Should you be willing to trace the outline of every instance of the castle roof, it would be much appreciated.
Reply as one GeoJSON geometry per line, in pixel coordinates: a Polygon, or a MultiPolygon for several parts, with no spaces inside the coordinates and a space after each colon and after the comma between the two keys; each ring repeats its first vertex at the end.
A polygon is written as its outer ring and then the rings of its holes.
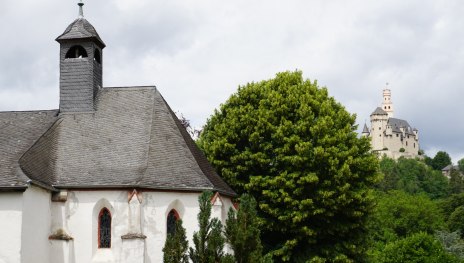
{"type": "Polygon", "coordinates": [[[399,119],[395,118],[389,118],[387,124],[387,126],[391,126],[393,132],[402,132],[401,128],[403,128],[406,134],[414,135],[413,130],[413,129],[406,120],[399,119]]]}
{"type": "Polygon", "coordinates": [[[366,123],[365,123],[363,128],[363,132],[361,133],[369,133],[369,130],[366,123]]]}
{"type": "Polygon", "coordinates": [[[387,115],[389,114],[380,107],[378,107],[374,110],[375,111],[370,114],[372,115],[387,115]]]}
{"type": "Polygon", "coordinates": [[[0,113],[1,128],[0,133],[0,189],[16,186],[25,188],[30,180],[34,183],[55,189],[143,188],[161,190],[196,191],[213,190],[229,196],[234,196],[235,192],[218,176],[203,154],[198,148],[169,106],[155,87],[130,87],[126,88],[105,88],[99,91],[96,102],[96,111],[92,113],[62,113],[57,116],[57,111],[39,112],[0,113]]]}
{"type": "Polygon", "coordinates": [[[93,26],[83,17],[79,17],[70,24],[61,35],[56,38],[56,41],[60,42],[61,41],[80,39],[92,39],[96,41],[102,49],[106,46],[102,40],[93,26]]]}

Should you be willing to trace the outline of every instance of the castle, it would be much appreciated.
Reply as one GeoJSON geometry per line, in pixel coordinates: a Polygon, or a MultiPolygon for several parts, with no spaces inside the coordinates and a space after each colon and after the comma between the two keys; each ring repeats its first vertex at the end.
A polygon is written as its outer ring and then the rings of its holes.
{"type": "Polygon", "coordinates": [[[419,137],[418,130],[411,127],[409,123],[405,120],[392,117],[394,112],[390,89],[383,89],[383,101],[381,107],[377,107],[370,116],[371,124],[370,130],[365,123],[362,133],[362,136],[371,138],[372,151],[377,153],[381,156],[385,155],[391,158],[397,159],[402,156],[409,158],[414,158],[419,156],[419,137]]]}

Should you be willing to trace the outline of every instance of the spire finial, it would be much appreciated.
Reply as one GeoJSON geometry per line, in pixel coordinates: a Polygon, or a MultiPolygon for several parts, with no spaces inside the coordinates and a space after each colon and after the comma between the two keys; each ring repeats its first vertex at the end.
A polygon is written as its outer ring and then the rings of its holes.
{"type": "Polygon", "coordinates": [[[78,2],[79,10],[79,18],[83,18],[84,14],[83,16],[83,8],[84,2],[83,4],[82,0],[80,0],[79,4],[78,2]]]}

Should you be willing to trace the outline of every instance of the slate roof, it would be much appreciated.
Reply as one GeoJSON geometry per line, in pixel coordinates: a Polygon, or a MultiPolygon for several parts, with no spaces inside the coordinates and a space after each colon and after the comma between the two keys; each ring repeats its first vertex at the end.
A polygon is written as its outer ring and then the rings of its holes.
{"type": "Polygon", "coordinates": [[[19,166],[19,159],[49,128],[57,119],[58,111],[53,109],[52,111],[39,111],[17,112],[0,112],[0,188],[3,190],[26,189],[28,178],[24,176],[19,166]]]}
{"type": "Polygon", "coordinates": [[[401,129],[399,128],[404,128],[406,134],[414,135],[413,130],[413,129],[406,120],[399,119],[395,118],[389,118],[387,124],[388,125],[392,127],[392,131],[395,132],[401,132],[401,129]]]}
{"type": "Polygon", "coordinates": [[[378,107],[374,110],[375,111],[370,114],[372,115],[388,115],[388,113],[384,111],[381,107],[378,107]]]}
{"type": "Polygon", "coordinates": [[[363,132],[361,133],[369,133],[369,130],[366,123],[365,123],[363,128],[363,132]]]}
{"type": "MultiPolygon", "coordinates": [[[[92,113],[61,113],[58,118],[44,120],[34,132],[36,143],[32,145],[32,142],[18,150],[18,154],[7,157],[17,162],[21,155],[19,162],[22,170],[32,181],[60,189],[81,188],[142,188],[162,190],[196,191],[211,190],[230,196],[236,196],[235,192],[217,175],[205,157],[195,144],[159,92],[155,87],[128,87],[126,88],[103,88],[99,93],[96,100],[96,111],[92,113]]],[[[6,131],[5,136],[16,133],[18,128],[6,131]]],[[[10,181],[15,179],[10,170],[8,177],[10,181]]],[[[3,153],[5,145],[1,142],[0,149],[3,153]]],[[[23,135],[17,134],[18,139],[23,135]]],[[[0,186],[4,185],[0,180],[0,186]]]]}
{"type": "Polygon", "coordinates": [[[93,39],[99,42],[101,48],[104,48],[106,46],[102,40],[93,26],[86,19],[82,17],[83,18],[78,18],[69,25],[63,33],[58,37],[56,39],[58,42],[67,40],[86,39],[93,39]]]}

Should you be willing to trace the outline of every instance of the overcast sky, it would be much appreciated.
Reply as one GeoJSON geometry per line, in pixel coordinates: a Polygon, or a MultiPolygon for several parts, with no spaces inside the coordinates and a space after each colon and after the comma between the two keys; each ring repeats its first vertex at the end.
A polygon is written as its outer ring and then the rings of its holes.
{"type": "MultiPolygon", "coordinates": [[[[393,0],[371,1],[245,0],[224,1],[210,0],[118,0],[108,1],[86,0],[83,14],[94,26],[107,46],[103,52],[104,86],[156,85],[173,109],[184,114],[197,127],[202,126],[215,109],[242,85],[248,82],[273,78],[277,72],[297,69],[302,71],[305,78],[318,81],[319,85],[327,87],[330,94],[351,112],[357,114],[357,121],[361,127],[375,108],[382,103],[382,90],[388,81],[395,109],[395,117],[405,119],[419,130],[421,147],[432,158],[437,150],[448,151],[455,163],[464,156],[464,88],[464,2],[460,0],[393,0]]],[[[77,0],[1,0],[0,17],[1,47],[0,52],[0,111],[54,109],[58,107],[59,45],[54,40],[78,15],[77,0]]]]}

